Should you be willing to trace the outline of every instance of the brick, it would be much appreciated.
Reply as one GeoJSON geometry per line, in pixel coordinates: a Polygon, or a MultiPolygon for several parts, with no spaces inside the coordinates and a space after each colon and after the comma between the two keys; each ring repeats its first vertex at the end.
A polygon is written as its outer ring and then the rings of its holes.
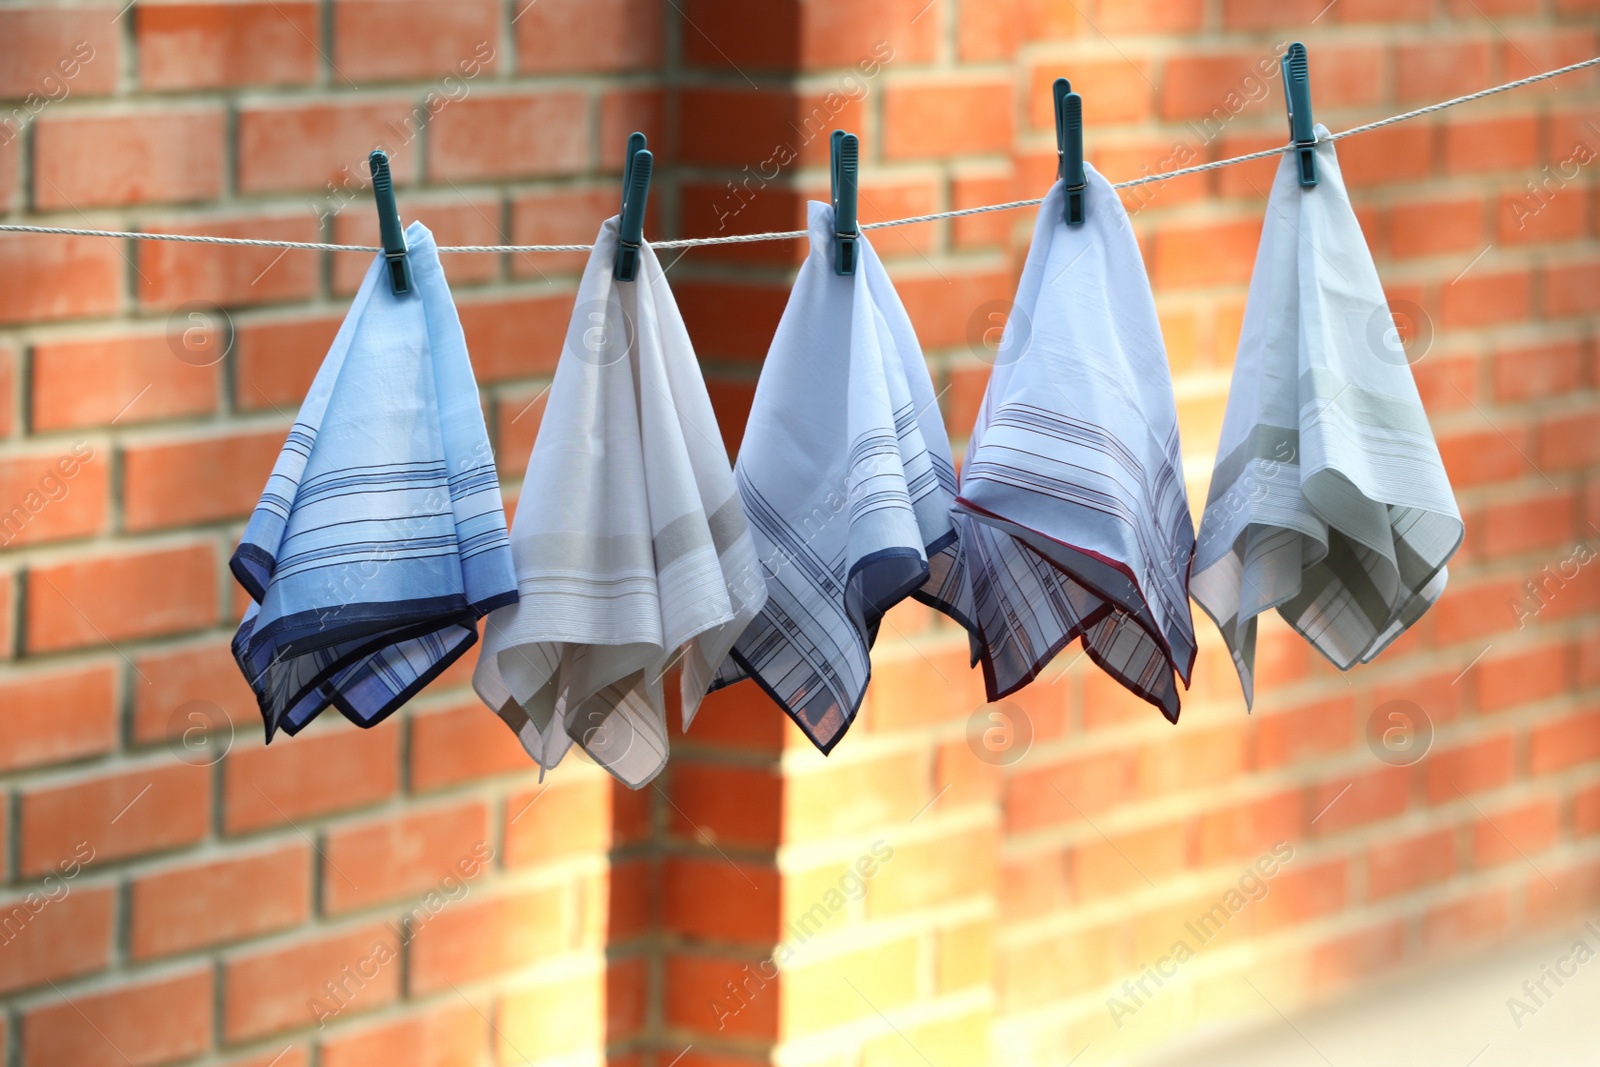
{"type": "Polygon", "coordinates": [[[333,67],[344,77],[359,82],[455,77],[456,82],[433,90],[445,102],[453,101],[463,85],[485,72],[495,69],[499,39],[499,5],[492,0],[465,0],[445,8],[424,0],[338,0],[333,4],[333,67]]]}
{"type": "Polygon", "coordinates": [[[684,88],[679,95],[680,121],[679,162],[746,169],[763,178],[761,188],[769,175],[786,166],[804,162],[811,141],[826,141],[833,127],[844,126],[853,109],[842,106],[837,114],[819,102],[817,114],[809,114],[795,93],[777,90],[758,93],[719,88],[684,88]]]}
{"type": "MultiPolygon", "coordinates": [[[[452,193],[453,199],[448,201],[414,199],[408,196],[399,196],[399,214],[406,225],[417,220],[428,228],[439,245],[495,245],[503,242],[500,226],[500,205],[496,199],[487,197],[463,197],[452,193]]],[[[499,256],[485,254],[442,256],[448,281],[452,288],[493,280],[500,272],[499,256]]],[[[363,210],[344,210],[335,218],[334,241],[341,244],[378,245],[380,241],[376,212],[363,210]]],[[[333,289],[340,294],[354,294],[375,258],[373,253],[336,253],[333,257],[333,289]]]]}
{"type": "Polygon", "coordinates": [[[474,95],[438,113],[431,124],[429,134],[428,177],[435,181],[528,177],[576,173],[589,165],[592,155],[589,133],[589,105],[585,94],[572,91],[543,90],[538,93],[474,95]]]}
{"type": "MultiPolygon", "coordinates": [[[[249,305],[312,297],[318,286],[320,254],[303,250],[207,245],[157,241],[138,242],[138,296],[146,307],[168,309],[194,305],[249,305]]],[[[204,235],[309,242],[321,240],[316,219],[307,212],[285,216],[258,215],[221,220],[197,219],[158,223],[145,227],[148,232],[200,233],[204,235]]]]}
{"type": "MultiPolygon", "coordinates": [[[[498,1063],[535,1062],[539,1059],[574,1059],[603,1046],[606,1041],[607,990],[604,972],[595,971],[520,989],[516,993],[498,998],[496,1012],[505,1024],[496,1035],[495,1048],[498,1063]]],[[[686,1060],[678,1067],[692,1067],[686,1060]]]]}
{"type": "Polygon", "coordinates": [[[1596,440],[1595,430],[1600,421],[1600,411],[1591,409],[1547,418],[1542,425],[1537,453],[1539,466],[1544,470],[1582,468],[1593,464],[1600,455],[1600,441],[1596,440]]]}
{"type": "Polygon", "coordinates": [[[76,1067],[143,1067],[196,1056],[207,1049],[211,1042],[213,982],[211,969],[207,967],[101,993],[79,994],[66,1001],[49,1002],[22,1015],[22,1062],[27,1065],[72,1064],[76,1067]]]}
{"type": "Polygon", "coordinates": [[[14,658],[16,644],[13,619],[16,615],[15,604],[20,595],[17,581],[10,574],[0,573],[0,663],[14,658]]]}
{"type": "Polygon", "coordinates": [[[1525,910],[1530,923],[1546,924],[1555,918],[1586,914],[1600,889],[1600,863],[1589,861],[1574,864],[1565,868],[1530,874],[1525,883],[1525,910]]]}
{"type": "Polygon", "coordinates": [[[932,722],[966,717],[986,703],[980,677],[969,669],[969,652],[963,647],[944,649],[921,649],[909,656],[880,655],[860,713],[869,729],[876,734],[907,729],[924,729],[932,722]]]}
{"type": "Polygon", "coordinates": [[[658,88],[606,90],[601,93],[599,103],[599,166],[605,170],[620,170],[625,164],[628,140],[634,130],[645,134],[656,159],[666,161],[675,158],[675,131],[666,123],[666,95],[658,88]]]}
{"type": "Polygon", "coordinates": [[[1279,871],[1271,881],[1269,894],[1253,905],[1250,915],[1252,933],[1260,935],[1288,927],[1307,923],[1319,917],[1341,911],[1347,902],[1348,863],[1341,858],[1311,866],[1291,865],[1279,871]]]}
{"type": "MultiPolygon", "coordinates": [[[[39,432],[112,424],[125,425],[214,412],[217,407],[220,371],[216,364],[201,366],[182,358],[182,341],[167,335],[134,335],[40,343],[33,348],[30,409],[31,426],[39,432]],[[96,383],[92,390],[82,387],[87,380],[96,383]]],[[[215,345],[219,353],[226,342],[216,330],[207,330],[203,344],[215,345]]],[[[179,321],[180,334],[189,324],[179,321]]]]}
{"type": "Polygon", "coordinates": [[[1000,1005],[1009,1013],[1095,989],[1133,970],[1135,964],[1116,926],[1105,925],[1066,932],[1046,934],[1000,950],[996,961],[996,990],[1000,1005]]]}
{"type": "Polygon", "coordinates": [[[1431,173],[1434,160],[1434,139],[1404,128],[1404,123],[1395,126],[1370,132],[1339,142],[1338,155],[1341,172],[1348,186],[1355,188],[1375,186],[1425,178],[1431,173]]]}
{"type": "Polygon", "coordinates": [[[224,178],[224,115],[219,107],[150,110],[104,115],[78,112],[42,115],[34,126],[34,205],[39,210],[74,209],[152,203],[178,203],[214,199],[222,193],[224,178]]]}
{"type": "MultiPolygon", "coordinates": [[[[231,653],[227,640],[163,649],[137,658],[137,684],[132,686],[133,708],[132,734],[134,742],[145,744],[183,738],[185,734],[198,729],[217,735],[204,741],[227,747],[241,734],[252,736],[261,724],[256,700],[231,653]],[[186,707],[192,704],[203,704],[207,707],[186,707]],[[224,721],[233,728],[228,733],[224,721]]],[[[191,751],[202,741],[191,734],[191,751]]]]}
{"type": "Polygon", "coordinates": [[[1424,914],[1422,922],[1422,939],[1425,950],[1431,951],[1456,949],[1464,943],[1479,942],[1498,937],[1507,927],[1509,911],[1508,895],[1504,889],[1493,889],[1432,907],[1424,914]]]}
{"type": "Polygon", "coordinates": [[[0,729],[7,741],[0,753],[0,771],[57,763],[104,753],[115,747],[117,736],[116,672],[110,664],[101,664],[80,669],[37,671],[10,675],[0,681],[0,729]]]}
{"type": "Polygon", "coordinates": [[[1560,830],[1560,812],[1555,799],[1548,798],[1531,801],[1513,808],[1486,812],[1473,826],[1473,862],[1476,869],[1484,869],[1500,864],[1529,861],[1529,857],[1549,850],[1556,843],[1560,830]]]}
{"type": "Polygon", "coordinates": [[[369,729],[352,728],[312,732],[268,746],[245,748],[236,744],[223,763],[224,828],[229,833],[242,833],[308,817],[372,804],[394,794],[397,784],[397,745],[399,733],[392,720],[369,729]]]}
{"type": "Polygon", "coordinates": [[[341,321],[335,317],[245,320],[238,323],[235,336],[236,405],[242,410],[251,411],[271,408],[286,416],[292,416],[306,394],[318,368],[331,345],[341,321]]]}
{"type": "Polygon", "coordinates": [[[15,410],[18,393],[17,384],[17,359],[16,352],[9,343],[0,343],[0,439],[9,435],[16,421],[15,410]]]}
{"type": "MultiPolygon", "coordinates": [[[[713,854],[705,856],[670,856],[663,866],[660,895],[663,927],[684,938],[721,943],[742,943],[759,949],[768,947],[781,938],[780,921],[786,897],[795,893],[796,879],[793,872],[783,877],[772,865],[727,859],[713,854]]],[[[839,869],[829,865],[825,875],[836,883],[841,875],[839,869]]],[[[811,904],[809,898],[803,905],[789,905],[792,913],[811,904]]]]}
{"type": "Polygon", "coordinates": [[[507,773],[526,772],[533,766],[516,737],[500,720],[474,699],[470,705],[441,711],[416,714],[410,717],[410,786],[415,791],[430,790],[507,773]]]}
{"type": "Polygon", "coordinates": [[[1545,311],[1547,316],[1556,317],[1588,314],[1600,309],[1600,296],[1595,295],[1600,289],[1600,260],[1548,264],[1545,271],[1545,311]]]}
{"type": "Polygon", "coordinates": [[[1198,819],[1196,862],[1202,866],[1251,858],[1268,851],[1275,844],[1296,839],[1303,833],[1306,819],[1303,796],[1297,791],[1288,791],[1206,812],[1198,819]]]}
{"type": "Polygon", "coordinates": [[[1165,228],[1157,234],[1151,272],[1152,283],[1159,289],[1230,284],[1248,281],[1253,270],[1260,229],[1260,220],[1249,219],[1219,224],[1165,228]]]}
{"type": "Polygon", "coordinates": [[[676,766],[668,792],[673,811],[669,818],[672,833],[678,837],[725,845],[771,846],[779,842],[781,830],[781,802],[784,783],[771,772],[750,768],[707,765],[684,762],[676,766]]]}
{"type": "Polygon", "coordinates": [[[23,99],[31,93],[43,98],[61,97],[63,88],[77,96],[104,94],[115,88],[121,71],[118,27],[114,21],[119,9],[114,5],[90,5],[61,8],[38,5],[12,5],[0,15],[0,38],[7,42],[4,59],[0,61],[0,99],[23,99]]]}
{"type": "Polygon", "coordinates": [[[591,777],[582,779],[571,778],[510,794],[506,801],[504,839],[506,867],[513,868],[545,863],[577,855],[603,853],[611,843],[612,816],[610,782],[604,778],[591,777]]]}
{"type": "Polygon", "coordinates": [[[1509,781],[1513,773],[1514,747],[1511,734],[1501,734],[1447,749],[1431,751],[1426,764],[1426,790],[1429,802],[1436,804],[1448,803],[1477,792],[1498,787],[1509,781]]]}
{"type": "Polygon", "coordinates": [[[1097,24],[1107,35],[1173,32],[1198,30],[1204,22],[1204,3],[1200,0],[1127,0],[1123,2],[1101,4],[1097,13],[1097,24]]]}
{"type": "Polygon", "coordinates": [[[1442,161],[1445,174],[1452,176],[1524,169],[1536,166],[1539,158],[1539,122],[1533,116],[1506,116],[1487,119],[1461,119],[1445,122],[1442,134],[1442,161]]]}
{"type": "MultiPolygon", "coordinates": [[[[618,190],[611,185],[532,191],[512,199],[510,241],[514,244],[580,244],[593,242],[601,220],[618,211],[618,190]]],[[[588,259],[588,253],[528,254],[511,257],[511,267],[514,277],[543,277],[581,272],[588,259]]],[[[714,234],[714,229],[695,227],[688,232],[714,234]]]]}
{"type": "MultiPolygon", "coordinates": [[[[991,899],[996,888],[999,841],[994,826],[985,826],[961,832],[945,832],[937,841],[900,843],[867,885],[867,913],[874,920],[944,905],[960,900],[991,899]]],[[[1136,859],[1155,863],[1154,853],[1163,852],[1166,843],[1136,836],[1122,841],[1138,853],[1136,859]]]]}
{"type": "Polygon", "coordinates": [[[1594,785],[1578,791],[1574,794],[1572,827],[1574,835],[1580,837],[1590,836],[1600,833],[1600,785],[1594,785]]]}
{"type": "Polygon", "coordinates": [[[1278,713],[1261,715],[1258,721],[1256,744],[1256,762],[1263,769],[1291,764],[1346,750],[1354,743],[1356,735],[1354,701],[1349,696],[1314,703],[1278,713]]]}
{"type": "Polygon", "coordinates": [[[1600,759],[1600,715],[1592,710],[1584,710],[1572,715],[1536,726],[1531,732],[1528,754],[1528,772],[1533,775],[1543,775],[1600,759]]]}
{"type": "Polygon", "coordinates": [[[694,280],[675,284],[674,295],[700,357],[757,364],[764,357],[787,299],[785,290],[768,285],[735,284],[706,280],[694,280]],[[737,317],[727,315],[724,310],[730,306],[740,306],[743,313],[737,317]]]}
{"type": "Polygon", "coordinates": [[[1573,538],[1578,501],[1570,492],[1547,492],[1525,495],[1519,499],[1485,507],[1479,516],[1474,531],[1474,551],[1490,558],[1511,557],[1535,549],[1568,546],[1573,538]]]}
{"type": "MultiPolygon", "coordinates": [[[[824,768],[788,776],[783,784],[784,839],[788,841],[819,840],[908,821],[933,799],[926,757],[920,752],[887,753],[868,759],[831,761],[824,768]],[[828,804],[828,796],[850,795],[855,799],[847,806],[828,804]]],[[[700,781],[728,782],[728,771],[696,768],[700,781]]],[[[691,810],[686,813],[701,825],[709,825],[700,811],[691,810]]],[[[741,824],[748,824],[754,815],[743,816],[741,824]]],[[[728,821],[723,816],[713,821],[728,821]]]]}
{"type": "Polygon", "coordinates": [[[26,617],[27,646],[30,652],[44,652],[191,631],[217,622],[217,560],[212,544],[195,544],[190,546],[85,558],[39,567],[29,572],[26,617]]]}
{"type": "Polygon", "coordinates": [[[398,184],[404,184],[415,174],[415,152],[408,147],[418,125],[426,125],[427,112],[418,115],[416,103],[401,96],[374,101],[255,105],[241,108],[237,121],[239,191],[247,193],[317,190],[325,195],[322,212],[328,213],[357,198],[364,208],[370,203],[367,191],[370,178],[367,157],[373,148],[382,147],[389,156],[392,176],[398,184]]]}
{"type": "Polygon", "coordinates": [[[1476,254],[1483,248],[1483,206],[1480,198],[1431,198],[1397,204],[1391,212],[1389,229],[1390,251],[1397,260],[1452,253],[1476,254]]]}
{"type": "Polygon", "coordinates": [[[498,394],[495,405],[495,452],[498,470],[502,479],[513,480],[521,478],[526,470],[548,400],[550,386],[547,384],[498,394]]]}
{"type": "Polygon", "coordinates": [[[1019,769],[1007,780],[1004,809],[1008,833],[1017,834],[1055,824],[1073,824],[1096,813],[1137,797],[1137,753],[1132,750],[1111,750],[1043,766],[1027,760],[1027,770],[1019,769]]]}
{"type": "Polygon", "coordinates": [[[1377,845],[1367,851],[1367,898],[1374,901],[1447,880],[1456,872],[1454,828],[1445,828],[1377,845]]]}
{"type": "Polygon", "coordinates": [[[1392,817],[1407,809],[1409,801],[1409,777],[1406,767],[1392,767],[1334,780],[1317,786],[1312,791],[1308,805],[1312,815],[1312,826],[1319,834],[1327,834],[1392,817]]]}
{"type": "Polygon", "coordinates": [[[983,5],[963,5],[958,9],[957,50],[962,61],[1009,61],[1015,55],[1021,30],[1020,19],[1014,2],[1003,2],[983,5]]]}
{"type": "Polygon", "coordinates": [[[1566,691],[1570,683],[1568,646],[1557,644],[1529,649],[1506,655],[1487,657],[1479,661],[1473,673],[1479,711],[1484,712],[1497,712],[1554,697],[1566,691]]]}
{"type": "MultiPolygon", "coordinates": [[[[1008,167],[1001,171],[969,169],[958,171],[951,178],[950,199],[952,210],[1008,201],[1014,197],[1015,181],[1008,167]]],[[[951,221],[951,243],[963,249],[1008,245],[1018,222],[1006,212],[993,212],[986,214],[962,217],[951,221]]]]}
{"type": "Polygon", "coordinates": [[[1524,458],[1531,447],[1526,434],[1519,426],[1508,428],[1475,430],[1440,434],[1437,443],[1451,484],[1457,488],[1513,479],[1527,471],[1529,461],[1524,458]]]}
{"type": "Polygon", "coordinates": [[[0,235],[0,324],[6,324],[112,314],[120,310],[125,266],[123,242],[105,238],[25,234],[0,235]]]}
{"type": "Polygon", "coordinates": [[[573,295],[569,293],[539,294],[511,298],[460,302],[457,306],[477,382],[481,385],[493,382],[550,375],[554,371],[573,309],[573,295]]]}
{"type": "Polygon", "coordinates": [[[825,961],[804,960],[784,970],[781,981],[784,999],[807,1006],[802,1016],[785,1018],[796,1033],[813,1032],[876,1015],[875,1009],[892,1013],[896,1007],[910,1004],[916,999],[919,955],[917,941],[909,936],[838,955],[825,961]],[[846,974],[856,989],[839,979],[846,974]]]}
{"type": "Polygon", "coordinates": [[[1435,39],[1426,44],[1402,45],[1396,50],[1396,98],[1402,103],[1429,103],[1468,94],[1491,84],[1491,52],[1488,36],[1476,35],[1471,37],[1435,39]]]}
{"type": "Polygon", "coordinates": [[[1587,200],[1582,190],[1572,189],[1553,191],[1547,189],[1537,190],[1525,187],[1521,192],[1502,194],[1496,215],[1500,242],[1512,246],[1539,243],[1556,243],[1584,238],[1588,230],[1587,200]]]}
{"type": "Polygon", "coordinates": [[[733,0],[697,0],[684,6],[684,21],[687,26],[713,27],[711,34],[685,32],[683,42],[684,61],[691,66],[723,70],[742,68],[789,71],[847,68],[864,79],[875,78],[884,67],[933,60],[940,31],[940,20],[918,18],[923,5],[917,0],[892,0],[867,6],[836,0],[798,4],[789,1],[765,6],[758,18],[750,8],[733,0]]]}
{"type": "MultiPolygon", "coordinates": [[[[1597,53],[1595,32],[1572,26],[1552,27],[1525,31],[1501,39],[1499,46],[1501,65],[1506,79],[1518,79],[1592,58],[1597,53]]],[[[1545,91],[1576,92],[1594,88],[1595,80],[1592,69],[1573,73],[1541,86],[1545,91]]]]}
{"type": "Polygon", "coordinates": [[[9,456],[0,460],[0,549],[92,535],[104,529],[108,520],[110,458],[82,439],[69,445],[63,441],[51,451],[9,456]]]}
{"type": "Polygon", "coordinates": [[[144,960],[208,948],[298,926],[310,917],[311,849],[296,838],[281,846],[204,863],[168,867],[134,876],[129,887],[128,948],[133,959],[144,960]]]}
{"type": "Polygon", "coordinates": [[[1244,730],[1240,725],[1205,730],[1169,731],[1164,739],[1143,745],[1139,752],[1138,773],[1139,794],[1144,797],[1204,788],[1234,779],[1247,769],[1249,756],[1244,730]]]}
{"type": "Polygon", "coordinates": [[[413,928],[409,948],[408,991],[412,998],[525,967],[544,960],[567,947],[568,931],[563,887],[548,887],[482,899],[466,899],[437,911],[419,928],[413,928]]]}
{"type": "Polygon", "coordinates": [[[1405,956],[1405,923],[1401,920],[1395,919],[1367,929],[1345,935],[1313,947],[1309,964],[1311,988],[1319,992],[1345,988],[1356,984],[1361,980],[1389,970],[1396,966],[1405,956]]]}
{"type": "Polygon", "coordinates": [[[1167,823],[1142,830],[1086,840],[1074,847],[1071,860],[1073,884],[1076,899],[1086,903],[1120,897],[1171,878],[1185,867],[1188,850],[1188,826],[1180,821],[1167,823]]]}
{"type": "MultiPolygon", "coordinates": [[[[1071,64],[1069,73],[1073,90],[1084,98],[1085,120],[1109,124],[1142,122],[1153,110],[1153,69],[1149,61],[1135,57],[1113,57],[1100,61],[1082,61],[1071,64]]],[[[1051,62],[1033,69],[1028,97],[1030,122],[1033,128],[1054,131],[1055,113],[1052,86],[1055,79],[1067,73],[1058,63],[1051,62]]]]}
{"type": "Polygon", "coordinates": [[[125,526],[131,531],[143,531],[248,517],[253,508],[283,446],[284,432],[272,431],[172,442],[155,442],[128,447],[123,454],[123,501],[125,526]]]}
{"type": "Polygon", "coordinates": [[[317,4],[294,0],[270,0],[264,3],[176,3],[139,6],[133,13],[138,49],[140,83],[151,90],[183,90],[255,85],[302,85],[316,80],[320,64],[316,42],[319,36],[317,4]]]}
{"type": "Polygon", "coordinates": [[[1308,25],[1320,12],[1315,0],[1285,0],[1279,3],[1268,0],[1223,0],[1223,25],[1230,28],[1258,29],[1275,26],[1308,25]]]}
{"type": "Polygon", "coordinates": [[[448,1005],[411,1017],[335,1034],[320,1044],[320,1063],[325,1067],[362,1067],[379,1063],[394,1067],[475,1067],[486,1042],[488,1025],[471,1004],[448,1005]]]}
{"type": "MultiPolygon", "coordinates": [[[[656,68],[663,54],[664,9],[659,5],[638,0],[543,0],[522,10],[513,25],[516,36],[518,69],[524,73],[617,72],[656,68]]],[[[694,48],[692,30],[686,33],[685,47],[694,48]]]]}
{"type": "Polygon", "coordinates": [[[400,988],[400,944],[391,926],[371,923],[278,948],[236,956],[223,963],[222,1033],[229,1042],[240,1042],[285,1030],[306,1028],[319,1020],[318,1008],[344,1016],[371,1011],[397,1000],[400,988]]]}
{"type": "Polygon", "coordinates": [[[1523,320],[1528,316],[1530,304],[1530,278],[1526,272],[1491,272],[1481,267],[1449,284],[1441,291],[1439,325],[1446,329],[1464,329],[1523,320]]]}
{"type": "Polygon", "coordinates": [[[181,764],[166,763],[27,789],[19,797],[20,868],[25,875],[43,874],[74,854],[80,843],[87,842],[97,863],[166,850],[198,842],[209,829],[211,803],[209,775],[203,769],[181,764]]]}
{"type": "Polygon", "coordinates": [[[1012,88],[1009,81],[997,83],[966,81],[959,83],[892,82],[884,91],[883,156],[889,161],[1008,151],[1012,143],[1013,119],[1012,88]]]}
{"type": "Polygon", "coordinates": [[[1222,127],[1244,112],[1263,110],[1269,96],[1278,94],[1270,85],[1279,77],[1279,58],[1269,52],[1237,52],[1225,54],[1197,55],[1178,55],[1167,60],[1161,77],[1159,114],[1168,121],[1203,120],[1213,129],[1222,127]]]}
{"type": "Polygon", "coordinates": [[[322,906],[330,914],[436,890],[447,877],[459,882],[481,868],[482,857],[494,853],[487,842],[488,810],[482,802],[411,811],[402,816],[334,829],[327,833],[323,849],[322,906]]]}
{"type": "Polygon", "coordinates": [[[930,351],[946,347],[970,347],[974,314],[998,301],[1009,301],[1015,292],[1010,273],[985,271],[971,273],[947,271],[942,274],[901,274],[894,279],[896,287],[924,350],[930,351]]]}
{"type": "Polygon", "coordinates": [[[1556,339],[1544,343],[1496,349],[1493,365],[1495,399],[1503,404],[1569,394],[1583,382],[1585,359],[1584,346],[1578,341],[1556,339]]]}
{"type": "Polygon", "coordinates": [[[73,882],[67,894],[54,889],[55,900],[39,889],[0,901],[0,990],[5,993],[103,969],[109,964],[112,942],[114,889],[109,886],[96,886],[73,882]]]}

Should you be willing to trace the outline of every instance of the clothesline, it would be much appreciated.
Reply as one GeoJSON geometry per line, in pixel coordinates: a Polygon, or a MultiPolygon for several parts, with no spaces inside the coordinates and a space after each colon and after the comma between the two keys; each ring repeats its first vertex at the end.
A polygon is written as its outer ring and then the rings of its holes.
{"type": "MultiPolygon", "coordinates": [[[[0,232],[14,232],[340,252],[383,252],[379,246],[259,239],[40,226],[28,224],[0,223],[0,232]]],[[[1319,140],[1331,142],[1374,130],[1600,64],[1600,57],[1596,57],[1340,131],[1319,140]]],[[[1158,182],[1279,155],[1298,147],[1290,144],[1198,165],[1113,183],[1112,189],[1123,189],[1158,182]]],[[[864,231],[1041,205],[1044,198],[1033,198],[861,224],[859,228],[864,231]]],[[[807,229],[702,238],[676,239],[650,242],[657,250],[780,240],[799,240],[809,236],[807,229]]],[[[529,253],[590,252],[594,246],[587,244],[537,244],[529,245],[476,245],[438,246],[438,253],[529,253]]]]}

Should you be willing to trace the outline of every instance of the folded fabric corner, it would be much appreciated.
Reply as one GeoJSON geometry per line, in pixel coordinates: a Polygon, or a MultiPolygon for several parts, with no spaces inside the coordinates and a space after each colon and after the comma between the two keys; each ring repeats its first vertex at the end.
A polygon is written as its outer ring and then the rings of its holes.
{"type": "Polygon", "coordinates": [[[256,695],[269,742],[278,729],[293,735],[330,704],[360,726],[372,726],[396,710],[477,642],[477,619],[517,597],[496,471],[464,339],[432,236],[419,222],[406,232],[415,288],[399,297],[388,286],[382,255],[376,256],[315,378],[229,567],[252,599],[231,646],[235,657],[256,695]]]}

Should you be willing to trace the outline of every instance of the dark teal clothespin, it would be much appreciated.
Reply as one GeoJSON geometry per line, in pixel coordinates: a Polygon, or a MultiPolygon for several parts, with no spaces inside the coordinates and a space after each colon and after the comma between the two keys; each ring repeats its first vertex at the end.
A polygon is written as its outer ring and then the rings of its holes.
{"type": "Polygon", "coordinates": [[[831,137],[831,197],[834,214],[837,254],[835,268],[837,275],[853,275],[856,269],[859,231],[857,214],[858,194],[859,142],[856,136],[841,130],[835,130],[831,137]]]}
{"type": "Polygon", "coordinates": [[[640,250],[642,243],[642,229],[653,167],[653,155],[646,147],[647,140],[643,133],[635,132],[629,136],[625,162],[619,240],[614,275],[615,280],[636,281],[640,258],[640,250]]]}
{"type": "Polygon", "coordinates": [[[1058,158],[1058,167],[1057,178],[1063,178],[1065,170],[1065,118],[1063,104],[1067,95],[1071,93],[1070,81],[1063,76],[1055,80],[1052,87],[1058,158]]]}
{"type": "Polygon", "coordinates": [[[1299,168],[1299,182],[1302,187],[1310,187],[1318,184],[1314,151],[1316,139],[1310,96],[1307,52],[1303,44],[1296,41],[1281,59],[1286,105],[1289,121],[1291,139],[1296,146],[1299,168]]]}
{"type": "MultiPolygon", "coordinates": [[[[1061,175],[1065,192],[1064,221],[1071,226],[1084,223],[1086,178],[1084,167],[1082,108],[1081,96],[1069,90],[1059,95],[1061,175]]],[[[1057,84],[1062,85],[1066,79],[1060,79],[1057,84]]]]}
{"type": "Polygon", "coordinates": [[[368,158],[379,219],[380,239],[393,292],[399,296],[412,291],[413,280],[407,256],[408,251],[399,215],[387,155],[381,150],[374,150],[368,158]]]}

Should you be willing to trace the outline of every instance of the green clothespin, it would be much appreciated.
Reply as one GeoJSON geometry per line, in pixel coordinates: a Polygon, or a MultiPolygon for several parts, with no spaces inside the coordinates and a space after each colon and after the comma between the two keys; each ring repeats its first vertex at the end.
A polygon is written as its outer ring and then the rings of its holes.
{"type": "Polygon", "coordinates": [[[379,219],[380,239],[393,293],[402,295],[412,291],[413,281],[408,259],[408,251],[399,215],[387,155],[381,150],[374,150],[368,158],[379,219]]]}

